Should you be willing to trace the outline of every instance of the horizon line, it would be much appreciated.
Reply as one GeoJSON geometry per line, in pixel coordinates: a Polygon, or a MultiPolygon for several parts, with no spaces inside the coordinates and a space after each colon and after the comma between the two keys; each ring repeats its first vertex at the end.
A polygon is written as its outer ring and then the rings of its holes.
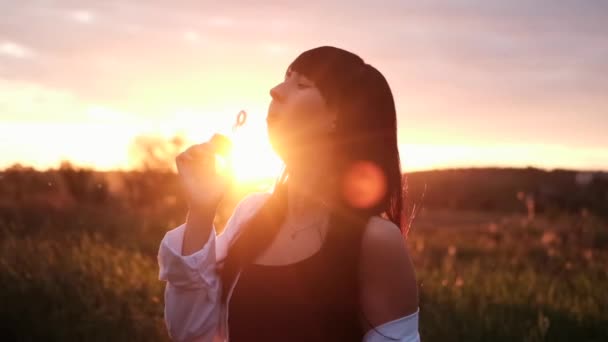
{"type": "MultiPolygon", "coordinates": [[[[422,169],[418,169],[407,171],[402,170],[402,174],[421,173],[425,172],[442,171],[469,170],[487,170],[491,169],[500,170],[524,170],[529,169],[550,172],[562,171],[584,173],[608,173],[608,169],[586,169],[562,167],[543,167],[531,165],[523,166],[501,166],[497,165],[477,166],[451,166],[422,169]]],[[[140,172],[157,171],[166,172],[170,170],[152,169],[144,170],[135,168],[129,169],[123,169],[119,168],[111,169],[102,169],[74,164],[68,161],[73,169],[78,170],[85,170],[103,173],[122,172],[126,173],[131,172],[140,172]]],[[[61,165],[51,167],[41,168],[17,162],[5,167],[0,168],[0,172],[5,172],[10,169],[16,167],[42,172],[57,171],[61,169],[61,165]]],[[[259,180],[266,180],[276,178],[274,177],[260,177],[259,180]]],[[[169,171],[176,173],[175,169],[169,171]]]]}

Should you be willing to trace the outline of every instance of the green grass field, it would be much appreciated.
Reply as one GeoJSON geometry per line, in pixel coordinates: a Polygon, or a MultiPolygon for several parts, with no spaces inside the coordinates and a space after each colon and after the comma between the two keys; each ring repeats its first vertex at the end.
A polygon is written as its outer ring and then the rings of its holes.
{"type": "MultiPolygon", "coordinates": [[[[589,215],[538,217],[528,221],[524,215],[453,211],[422,212],[414,222],[408,241],[417,270],[421,301],[421,334],[424,341],[608,341],[608,224],[589,215]]],[[[164,232],[182,219],[183,210],[130,210],[109,207],[79,206],[69,210],[27,209],[21,208],[0,223],[0,322],[3,341],[161,341],[168,340],[162,320],[163,284],[157,280],[156,250],[164,232]]],[[[231,209],[228,205],[217,221],[221,224],[231,209]]]]}

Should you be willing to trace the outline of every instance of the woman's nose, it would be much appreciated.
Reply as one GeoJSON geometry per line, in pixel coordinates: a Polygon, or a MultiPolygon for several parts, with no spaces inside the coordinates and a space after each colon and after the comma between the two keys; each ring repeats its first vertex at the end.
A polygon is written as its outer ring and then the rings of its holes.
{"type": "Polygon", "coordinates": [[[280,102],[284,100],[285,97],[282,89],[281,88],[281,84],[279,84],[271,89],[270,92],[270,96],[271,96],[273,100],[280,102]]]}

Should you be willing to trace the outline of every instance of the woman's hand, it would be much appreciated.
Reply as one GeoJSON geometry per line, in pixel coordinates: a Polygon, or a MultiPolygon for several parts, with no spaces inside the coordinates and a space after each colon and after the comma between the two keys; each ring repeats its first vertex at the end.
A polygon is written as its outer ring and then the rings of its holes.
{"type": "MultiPolygon", "coordinates": [[[[176,163],[180,179],[184,187],[191,214],[203,216],[210,216],[214,215],[218,205],[222,198],[232,179],[231,175],[227,172],[219,172],[216,167],[216,155],[221,154],[227,154],[231,147],[231,143],[226,137],[216,134],[207,142],[191,146],[185,151],[177,156],[176,163]]],[[[226,167],[226,171],[230,169],[226,167]]]]}

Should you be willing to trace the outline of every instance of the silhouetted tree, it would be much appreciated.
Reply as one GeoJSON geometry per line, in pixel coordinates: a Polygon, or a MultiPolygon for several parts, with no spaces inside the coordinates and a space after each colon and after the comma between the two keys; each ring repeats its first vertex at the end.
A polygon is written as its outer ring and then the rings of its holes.
{"type": "Polygon", "coordinates": [[[140,136],[135,138],[130,148],[130,154],[132,163],[136,169],[125,176],[125,181],[124,185],[128,201],[132,207],[153,209],[168,202],[167,198],[176,196],[177,182],[177,178],[175,172],[175,158],[181,151],[184,147],[185,141],[183,137],[178,136],[168,139],[158,136],[140,136]]]}

